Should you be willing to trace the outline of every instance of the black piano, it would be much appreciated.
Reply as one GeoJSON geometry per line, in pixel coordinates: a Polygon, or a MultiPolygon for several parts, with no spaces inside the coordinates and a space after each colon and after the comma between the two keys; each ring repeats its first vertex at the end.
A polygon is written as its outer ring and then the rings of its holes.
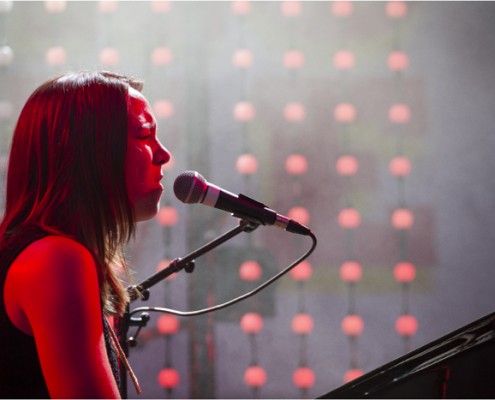
{"type": "Polygon", "coordinates": [[[322,399],[343,398],[455,398],[459,399],[470,398],[495,398],[495,313],[492,313],[376,369],[344,385],[321,396],[322,399]]]}

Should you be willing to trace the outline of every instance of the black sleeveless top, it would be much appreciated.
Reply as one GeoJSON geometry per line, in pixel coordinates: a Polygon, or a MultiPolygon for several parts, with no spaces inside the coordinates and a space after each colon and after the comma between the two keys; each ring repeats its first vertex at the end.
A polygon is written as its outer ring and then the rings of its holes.
{"type": "MultiPolygon", "coordinates": [[[[8,244],[0,250],[0,383],[0,398],[49,398],[50,396],[43,376],[34,338],[24,333],[14,326],[6,312],[3,294],[7,273],[11,265],[18,255],[30,244],[48,235],[48,233],[38,228],[33,228],[23,232],[22,238],[17,237],[15,241],[10,239],[8,244]]],[[[115,379],[119,388],[120,378],[117,357],[111,344],[108,329],[112,329],[108,325],[105,317],[103,319],[104,334],[107,352],[115,379]]]]}

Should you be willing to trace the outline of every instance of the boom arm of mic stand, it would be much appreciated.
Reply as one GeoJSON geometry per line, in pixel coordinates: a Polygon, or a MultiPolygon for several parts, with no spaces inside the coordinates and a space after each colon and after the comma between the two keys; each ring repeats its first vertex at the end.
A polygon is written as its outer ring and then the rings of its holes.
{"type": "MultiPolygon", "coordinates": [[[[129,286],[127,289],[132,302],[140,297],[148,298],[148,289],[157,283],[163,280],[174,273],[184,269],[188,272],[192,272],[196,258],[210,251],[239,234],[243,232],[250,232],[257,228],[260,224],[246,219],[242,219],[238,226],[227,232],[183,258],[178,258],[174,260],[165,268],[136,285],[129,286]]],[[[127,305],[124,315],[116,319],[116,330],[119,342],[126,356],[129,356],[129,344],[127,338],[129,327],[132,325],[138,325],[140,330],[149,321],[149,316],[144,316],[140,318],[130,318],[130,306],[127,305]]],[[[122,398],[127,398],[127,377],[125,368],[120,367],[120,390],[122,398]]]]}

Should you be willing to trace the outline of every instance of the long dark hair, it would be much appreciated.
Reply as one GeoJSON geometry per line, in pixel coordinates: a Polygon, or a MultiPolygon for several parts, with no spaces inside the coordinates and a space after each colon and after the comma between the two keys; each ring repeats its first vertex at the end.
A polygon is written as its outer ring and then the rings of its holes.
{"type": "Polygon", "coordinates": [[[91,251],[99,268],[101,297],[104,310],[107,314],[122,314],[128,297],[116,271],[122,267],[126,270],[123,254],[124,245],[135,233],[135,217],[128,197],[124,170],[127,142],[129,86],[141,91],[142,83],[118,74],[106,72],[82,72],[66,74],[45,82],[32,93],[22,110],[13,136],[8,169],[5,212],[0,227],[0,247],[10,238],[22,233],[26,227],[37,226],[49,232],[70,237],[78,241],[91,251]]]}

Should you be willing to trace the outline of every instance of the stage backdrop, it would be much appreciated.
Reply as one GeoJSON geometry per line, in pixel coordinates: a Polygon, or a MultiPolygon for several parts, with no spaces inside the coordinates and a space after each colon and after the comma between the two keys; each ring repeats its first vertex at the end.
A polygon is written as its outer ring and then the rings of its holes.
{"type": "MultiPolygon", "coordinates": [[[[239,221],[224,212],[199,205],[184,205],[173,196],[172,183],[183,170],[197,170],[209,181],[235,193],[244,193],[309,226],[320,243],[311,257],[267,289],[226,310],[193,318],[154,313],[129,356],[143,388],[143,398],[313,398],[494,310],[495,254],[495,156],[494,4],[490,2],[245,2],[153,2],[0,1],[0,147],[3,180],[12,132],[20,109],[31,91],[44,80],[68,70],[111,69],[141,77],[159,123],[159,138],[174,155],[163,180],[166,188],[158,217],[141,225],[127,252],[138,282],[236,225],[239,221]]],[[[250,233],[245,233],[198,260],[193,274],[182,272],[152,288],[150,301],[132,304],[192,310],[214,305],[249,291],[292,263],[310,247],[310,238],[263,226],[250,233]]],[[[129,396],[136,397],[130,385],[129,396]]]]}

